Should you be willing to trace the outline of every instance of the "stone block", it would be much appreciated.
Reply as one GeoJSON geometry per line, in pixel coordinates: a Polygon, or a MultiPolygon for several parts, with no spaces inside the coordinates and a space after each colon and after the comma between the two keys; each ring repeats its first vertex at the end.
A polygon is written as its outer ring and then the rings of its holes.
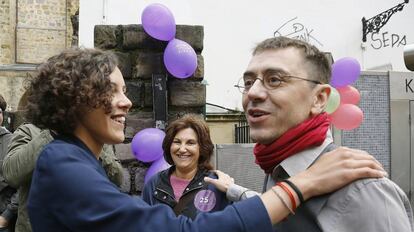
{"type": "Polygon", "coordinates": [[[198,65],[192,77],[197,79],[201,79],[201,81],[204,77],[204,59],[202,55],[197,55],[197,59],[198,65]]]}
{"type": "Polygon", "coordinates": [[[118,43],[118,42],[121,38],[116,37],[119,36],[120,32],[120,27],[119,27],[115,25],[95,25],[94,32],[94,45],[96,48],[105,49],[112,49],[117,47],[118,43]]]}
{"type": "MultiPolygon", "coordinates": [[[[135,65],[133,68],[133,75],[132,73],[133,78],[147,79],[151,79],[152,75],[156,73],[159,74],[164,74],[164,73],[168,75],[168,79],[175,79],[175,77],[170,74],[165,67],[163,59],[163,54],[161,53],[153,54],[155,53],[138,53],[135,59],[136,60],[135,65]]],[[[198,65],[193,75],[188,78],[194,78],[200,80],[202,80],[204,76],[204,59],[202,55],[197,55],[197,61],[198,65]]]]}
{"type": "Polygon", "coordinates": [[[162,52],[164,51],[167,44],[167,42],[161,41],[153,38],[146,33],[143,28],[142,25],[138,25],[134,24],[135,25],[123,25],[122,28],[123,33],[122,34],[122,48],[127,50],[138,49],[148,51],[155,51],[162,52]]]}
{"type": "Polygon", "coordinates": [[[132,77],[132,66],[130,57],[129,53],[118,52],[114,52],[118,59],[118,66],[124,78],[128,78],[132,77]]]}
{"type": "Polygon", "coordinates": [[[116,157],[122,162],[126,161],[135,160],[135,158],[132,153],[131,148],[131,144],[129,143],[124,143],[126,144],[120,143],[122,144],[118,144],[114,145],[115,153],[116,157]]]}
{"type": "Polygon", "coordinates": [[[147,128],[154,127],[155,123],[153,117],[153,113],[151,112],[130,112],[127,116],[126,121],[126,125],[125,134],[126,138],[128,138],[132,139],[135,134],[141,130],[147,128]]]}
{"type": "Polygon", "coordinates": [[[177,79],[175,80],[169,80],[167,84],[169,88],[169,104],[173,106],[195,107],[200,106],[204,106],[206,102],[206,86],[199,82],[195,82],[188,80],[181,80],[177,79]]]}
{"type": "Polygon", "coordinates": [[[184,41],[191,45],[198,55],[202,52],[203,48],[204,29],[203,26],[197,25],[177,25],[176,30],[176,38],[184,41]]]}
{"type": "Polygon", "coordinates": [[[127,93],[126,94],[127,96],[131,101],[133,105],[131,106],[134,108],[142,108],[144,103],[144,96],[145,92],[144,83],[140,81],[134,80],[126,80],[127,93]]]}
{"type": "Polygon", "coordinates": [[[180,106],[178,107],[173,107],[169,108],[168,117],[168,119],[167,119],[169,123],[182,116],[189,113],[203,115],[205,114],[205,111],[204,106],[196,107],[184,107],[180,106]]]}
{"type": "Polygon", "coordinates": [[[136,56],[135,65],[133,68],[133,75],[132,73],[133,78],[147,79],[151,79],[152,78],[152,74],[156,73],[160,74],[161,73],[167,73],[167,69],[166,71],[163,60],[163,53],[155,53],[143,52],[139,52],[136,56]]]}

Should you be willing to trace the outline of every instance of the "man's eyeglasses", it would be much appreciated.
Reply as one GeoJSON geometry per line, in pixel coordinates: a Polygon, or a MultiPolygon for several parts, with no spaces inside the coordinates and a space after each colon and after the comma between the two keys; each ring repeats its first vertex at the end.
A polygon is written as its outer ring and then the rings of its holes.
{"type": "Polygon", "coordinates": [[[306,81],[311,82],[315,84],[322,84],[321,82],[304,78],[294,76],[281,73],[273,73],[275,74],[268,75],[264,75],[262,79],[256,77],[250,76],[244,76],[239,80],[237,85],[234,85],[234,87],[237,87],[242,94],[247,93],[253,85],[254,84],[256,80],[260,80],[265,88],[268,90],[273,90],[279,87],[283,82],[287,82],[287,79],[292,78],[306,81]]]}

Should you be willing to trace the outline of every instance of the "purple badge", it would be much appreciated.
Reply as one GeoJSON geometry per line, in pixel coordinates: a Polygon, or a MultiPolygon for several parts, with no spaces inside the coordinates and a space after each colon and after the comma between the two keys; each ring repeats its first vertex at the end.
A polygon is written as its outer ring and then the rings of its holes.
{"type": "Polygon", "coordinates": [[[197,209],[203,212],[207,212],[212,210],[214,207],[216,203],[216,197],[213,191],[209,190],[200,190],[196,195],[194,199],[194,204],[197,209]]]}

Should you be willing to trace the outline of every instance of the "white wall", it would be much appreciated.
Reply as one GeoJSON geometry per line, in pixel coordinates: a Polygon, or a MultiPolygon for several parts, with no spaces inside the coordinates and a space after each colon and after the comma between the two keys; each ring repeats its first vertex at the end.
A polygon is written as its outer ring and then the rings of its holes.
{"type": "Polygon", "coordinates": [[[87,47],[93,47],[93,28],[95,24],[140,24],[141,11],[149,4],[157,2],[165,5],[173,12],[177,24],[203,25],[205,34],[203,55],[205,62],[205,78],[208,82],[207,91],[207,101],[216,104],[231,108],[241,108],[241,95],[233,86],[243,72],[250,58],[250,53],[255,44],[266,38],[272,37],[277,29],[287,22],[285,26],[279,30],[283,36],[300,29],[302,24],[304,30],[295,33],[323,50],[332,52],[335,60],[347,56],[357,58],[365,71],[380,66],[392,66],[393,70],[406,71],[403,59],[403,43],[414,43],[414,31],[412,27],[414,23],[414,2],[407,3],[403,10],[394,14],[388,22],[372,40],[370,34],[366,43],[362,45],[362,26],[361,19],[364,15],[367,19],[403,2],[403,0],[307,0],[287,1],[269,0],[161,0],[157,1],[149,0],[134,1],[128,0],[80,0],[80,45],[87,47]],[[392,47],[392,39],[396,40],[399,36],[398,41],[392,47]]]}

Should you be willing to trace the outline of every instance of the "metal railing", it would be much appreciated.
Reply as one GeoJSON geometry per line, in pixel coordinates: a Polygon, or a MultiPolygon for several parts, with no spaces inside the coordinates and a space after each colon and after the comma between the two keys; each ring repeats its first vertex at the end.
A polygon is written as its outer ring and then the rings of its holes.
{"type": "Polygon", "coordinates": [[[238,124],[234,124],[235,128],[235,143],[252,143],[252,141],[250,139],[249,126],[246,121],[239,121],[238,124]]]}

